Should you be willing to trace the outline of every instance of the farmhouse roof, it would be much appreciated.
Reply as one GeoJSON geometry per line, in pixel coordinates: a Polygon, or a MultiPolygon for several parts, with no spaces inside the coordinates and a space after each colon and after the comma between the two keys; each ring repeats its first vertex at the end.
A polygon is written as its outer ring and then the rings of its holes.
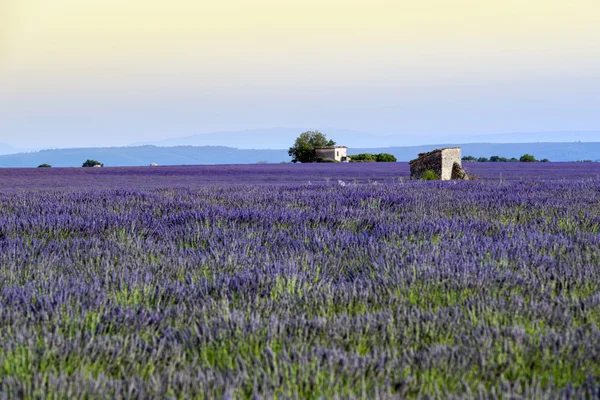
{"type": "Polygon", "coordinates": [[[335,145],[337,146],[327,146],[315,147],[315,149],[328,149],[343,148],[347,148],[347,146],[339,146],[335,145]]]}

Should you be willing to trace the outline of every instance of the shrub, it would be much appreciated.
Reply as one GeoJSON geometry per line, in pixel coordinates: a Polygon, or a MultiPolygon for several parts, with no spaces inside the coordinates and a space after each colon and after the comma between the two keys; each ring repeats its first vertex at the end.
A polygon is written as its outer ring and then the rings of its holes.
{"type": "Polygon", "coordinates": [[[521,162],[535,162],[536,160],[534,156],[529,154],[525,154],[521,156],[519,160],[521,162]]]}
{"type": "Polygon", "coordinates": [[[40,164],[37,168],[49,168],[53,167],[49,164],[45,163],[44,164],[40,164]]]}
{"type": "Polygon", "coordinates": [[[375,162],[378,160],[377,159],[376,155],[368,153],[360,153],[362,154],[358,154],[349,156],[351,162],[375,162]]]}
{"type": "Polygon", "coordinates": [[[395,156],[391,154],[387,153],[372,154],[370,153],[363,153],[355,155],[349,155],[350,162],[398,162],[395,156]]]}
{"type": "Polygon", "coordinates": [[[440,178],[436,171],[429,169],[425,171],[422,176],[422,180],[439,180],[440,178]]]}
{"type": "Polygon", "coordinates": [[[104,165],[98,161],[90,159],[87,159],[82,165],[82,167],[94,167],[98,165],[103,167],[104,165]]]}
{"type": "Polygon", "coordinates": [[[395,156],[391,154],[387,153],[380,153],[376,155],[376,161],[379,162],[397,162],[397,160],[395,156]]]}

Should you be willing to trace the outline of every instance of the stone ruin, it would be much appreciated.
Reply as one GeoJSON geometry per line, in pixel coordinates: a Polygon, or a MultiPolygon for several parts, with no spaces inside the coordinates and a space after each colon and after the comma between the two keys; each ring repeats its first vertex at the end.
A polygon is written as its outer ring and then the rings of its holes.
{"type": "Polygon", "coordinates": [[[447,148],[437,149],[430,152],[420,153],[417,159],[410,161],[411,179],[422,179],[425,171],[430,170],[434,171],[442,180],[467,180],[469,179],[461,164],[461,149],[457,147],[447,148]]]}

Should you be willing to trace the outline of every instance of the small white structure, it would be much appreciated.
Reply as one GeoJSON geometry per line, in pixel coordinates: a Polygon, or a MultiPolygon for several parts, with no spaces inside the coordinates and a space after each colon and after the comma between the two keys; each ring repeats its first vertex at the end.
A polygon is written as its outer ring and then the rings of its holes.
{"type": "Polygon", "coordinates": [[[347,160],[347,146],[327,146],[325,147],[319,147],[315,148],[317,157],[320,158],[335,160],[335,161],[342,162],[347,160]]]}
{"type": "Polygon", "coordinates": [[[102,168],[102,165],[98,164],[97,164],[92,167],[96,168],[102,168]]]}
{"type": "Polygon", "coordinates": [[[150,167],[156,167],[159,165],[155,163],[152,163],[151,162],[150,167]]]}

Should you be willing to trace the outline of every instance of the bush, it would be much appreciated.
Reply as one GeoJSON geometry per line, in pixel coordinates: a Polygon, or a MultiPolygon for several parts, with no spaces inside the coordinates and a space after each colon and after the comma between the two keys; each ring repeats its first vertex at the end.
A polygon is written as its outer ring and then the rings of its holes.
{"type": "Polygon", "coordinates": [[[87,159],[82,165],[82,167],[94,167],[98,165],[103,167],[104,165],[98,161],[90,159],[87,159]]]}
{"type": "Polygon", "coordinates": [[[433,170],[429,169],[425,171],[422,176],[422,180],[439,180],[440,178],[440,176],[433,170]]]}
{"type": "Polygon", "coordinates": [[[478,159],[472,156],[469,155],[467,156],[462,157],[462,161],[472,162],[476,162],[477,160],[478,159]]]}
{"type": "Polygon", "coordinates": [[[391,154],[387,153],[380,153],[376,155],[376,161],[379,162],[397,162],[397,160],[395,156],[391,154]]]}
{"type": "Polygon", "coordinates": [[[351,155],[349,156],[351,162],[375,162],[378,160],[377,159],[376,155],[368,153],[360,153],[362,154],[351,155]]]}
{"type": "Polygon", "coordinates": [[[49,164],[45,163],[44,164],[40,164],[37,168],[49,168],[53,167],[49,164]]]}
{"type": "Polygon", "coordinates": [[[534,156],[529,154],[525,154],[521,156],[519,160],[521,162],[536,162],[536,160],[534,156]]]}
{"type": "Polygon", "coordinates": [[[387,153],[372,154],[370,153],[363,153],[355,155],[349,155],[350,162],[398,162],[395,156],[391,154],[387,153]]]}
{"type": "Polygon", "coordinates": [[[484,157],[480,157],[476,160],[479,162],[489,162],[490,160],[488,158],[484,157]]]}

